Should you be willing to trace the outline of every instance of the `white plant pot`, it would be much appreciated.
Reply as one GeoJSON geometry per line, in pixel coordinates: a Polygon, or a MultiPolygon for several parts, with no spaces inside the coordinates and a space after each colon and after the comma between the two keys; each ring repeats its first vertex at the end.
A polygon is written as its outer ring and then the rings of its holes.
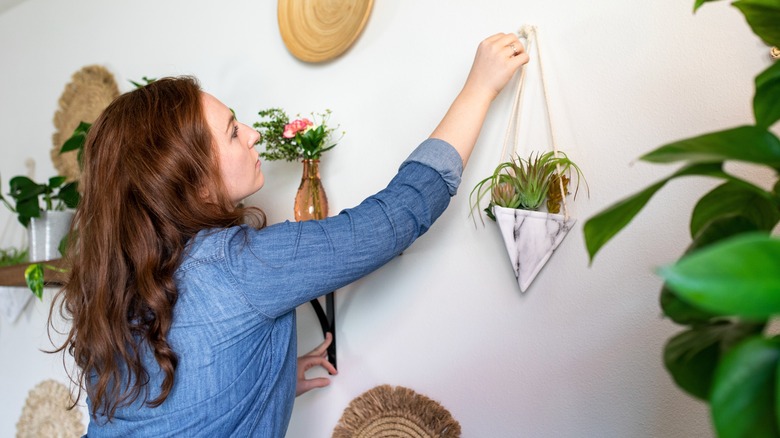
{"type": "Polygon", "coordinates": [[[525,292],[559,245],[576,222],[573,218],[566,219],[563,215],[534,211],[506,208],[495,206],[493,211],[508,252],[509,258],[521,291],[525,292]]]}
{"type": "Polygon", "coordinates": [[[61,257],[58,248],[62,240],[68,233],[75,213],[71,211],[42,211],[40,218],[32,218],[28,227],[29,247],[29,257],[31,262],[37,262],[57,259],[61,257]]]}

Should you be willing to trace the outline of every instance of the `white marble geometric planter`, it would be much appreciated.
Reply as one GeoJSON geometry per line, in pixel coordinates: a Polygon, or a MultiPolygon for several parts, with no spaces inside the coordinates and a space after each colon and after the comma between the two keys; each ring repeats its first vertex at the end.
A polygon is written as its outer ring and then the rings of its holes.
{"type": "Polygon", "coordinates": [[[521,291],[525,292],[559,245],[576,222],[573,218],[566,219],[563,215],[534,211],[506,208],[494,206],[493,210],[521,291]]]}

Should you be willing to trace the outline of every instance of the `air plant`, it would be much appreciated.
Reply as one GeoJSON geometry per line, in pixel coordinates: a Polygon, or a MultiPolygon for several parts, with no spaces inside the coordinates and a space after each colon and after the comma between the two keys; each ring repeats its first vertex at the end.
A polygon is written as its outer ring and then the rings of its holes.
{"type": "Polygon", "coordinates": [[[483,210],[490,219],[495,220],[493,206],[516,209],[537,210],[547,201],[547,212],[558,213],[564,196],[569,194],[567,190],[572,168],[577,175],[574,197],[578,193],[580,179],[587,184],[579,167],[562,152],[531,153],[526,160],[518,155],[513,159],[500,163],[495,169],[492,175],[478,182],[470,194],[470,207],[473,214],[479,210],[479,206],[484,197],[490,194],[490,201],[487,207],[483,210]]]}

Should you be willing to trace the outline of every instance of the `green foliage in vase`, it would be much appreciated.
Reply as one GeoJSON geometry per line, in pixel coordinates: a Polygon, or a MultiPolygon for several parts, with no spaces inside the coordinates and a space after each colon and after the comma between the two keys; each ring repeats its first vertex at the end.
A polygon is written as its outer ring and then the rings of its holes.
{"type": "MultiPolygon", "coordinates": [[[[721,437],[780,437],[780,338],[767,330],[767,325],[780,314],[780,240],[770,234],[780,221],[780,140],[768,129],[780,119],[780,63],[775,63],[756,77],[753,104],[755,124],[705,134],[664,145],[642,156],[641,160],[653,163],[683,163],[682,167],[671,175],[620,201],[588,220],[584,227],[587,250],[591,258],[638,214],[656,192],[672,179],[688,176],[702,176],[720,179],[722,183],[701,197],[694,207],[689,228],[692,242],[678,262],[658,270],[665,282],[660,294],[660,304],[665,316],[686,328],[667,342],[664,353],[664,364],[676,384],[687,393],[708,403],[717,435],[721,437]],[[775,174],[773,190],[765,190],[724,171],[724,164],[730,161],[751,163],[770,168],[775,174]]],[[[732,4],[745,16],[753,32],[770,45],[780,46],[780,0],[740,0],[732,4]]],[[[696,0],[695,9],[713,0],[696,0]]]]}
{"type": "MultiPolygon", "coordinates": [[[[549,197],[562,203],[562,198],[570,193],[561,194],[558,175],[562,176],[567,185],[572,168],[577,175],[577,183],[575,191],[575,197],[578,190],[580,180],[585,181],[580,168],[562,152],[547,152],[545,153],[531,153],[527,159],[517,156],[509,161],[500,163],[495,169],[492,175],[478,182],[471,192],[469,197],[472,215],[479,210],[479,205],[489,193],[490,201],[484,211],[490,219],[495,220],[493,213],[493,206],[517,209],[538,210],[549,197]],[[557,187],[553,186],[554,181],[557,187]]],[[[555,212],[557,204],[548,206],[549,212],[555,212]]],[[[564,185],[564,192],[568,189],[564,185]]]]}
{"type": "Polygon", "coordinates": [[[332,111],[328,109],[323,113],[311,113],[312,120],[299,117],[291,122],[285,111],[279,108],[270,108],[258,112],[261,120],[252,124],[261,136],[256,144],[264,146],[265,151],[260,152],[260,156],[265,159],[271,161],[277,160],[294,161],[305,159],[319,159],[323,153],[335,147],[337,142],[332,139],[333,134],[338,127],[329,127],[327,123],[332,111]]]}

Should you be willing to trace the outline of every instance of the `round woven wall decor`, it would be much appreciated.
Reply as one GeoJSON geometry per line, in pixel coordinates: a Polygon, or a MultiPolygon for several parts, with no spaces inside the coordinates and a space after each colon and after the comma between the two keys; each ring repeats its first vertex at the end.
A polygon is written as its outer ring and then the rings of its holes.
{"type": "Polygon", "coordinates": [[[278,22],[281,35],[286,46],[293,55],[302,61],[314,63],[330,60],[344,53],[354,42],[360,34],[368,19],[372,8],[373,0],[278,0],[278,22]]]}
{"type": "Polygon", "coordinates": [[[52,161],[59,174],[64,176],[70,181],[78,180],[80,176],[80,170],[77,160],[77,150],[60,154],[61,147],[71,136],[81,121],[92,123],[100,114],[119,94],[118,86],[112,74],[104,67],[97,65],[91,65],[84,67],[73,74],[71,82],[67,84],[59,100],[59,107],[54,116],[54,123],[56,130],[52,137],[53,145],[50,153],[52,161]]]}
{"type": "Polygon", "coordinates": [[[398,386],[382,385],[369,390],[352,401],[345,410],[333,433],[332,438],[381,438],[385,437],[406,438],[458,438],[462,435],[460,425],[451,415],[449,411],[437,402],[408,388],[398,386]]]}
{"type": "Polygon", "coordinates": [[[68,409],[73,403],[70,392],[66,386],[54,380],[45,380],[34,387],[29,393],[20,418],[16,426],[17,430],[16,438],[36,438],[41,437],[64,438],[78,437],[84,435],[84,426],[81,420],[82,414],[78,408],[68,409]]]}

